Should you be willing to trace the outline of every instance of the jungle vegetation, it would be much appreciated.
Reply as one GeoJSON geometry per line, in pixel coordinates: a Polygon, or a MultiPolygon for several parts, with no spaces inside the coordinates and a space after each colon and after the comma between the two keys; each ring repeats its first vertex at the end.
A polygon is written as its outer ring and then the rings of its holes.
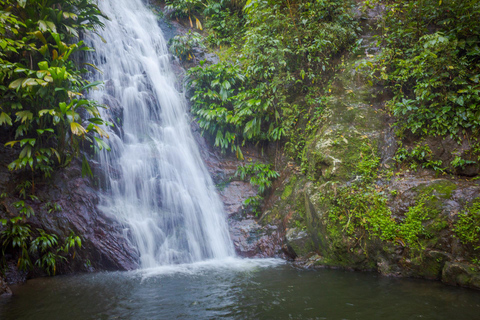
{"type": "MultiPolygon", "coordinates": [[[[51,274],[55,274],[57,263],[66,259],[73,249],[81,246],[81,238],[72,233],[64,240],[41,229],[32,229],[28,222],[35,213],[31,204],[44,201],[35,195],[35,181],[50,177],[54,171],[66,166],[75,158],[80,156],[80,147],[86,143],[94,143],[99,149],[107,146],[101,138],[107,136],[100,126],[107,124],[100,116],[98,103],[86,98],[86,92],[100,84],[86,80],[87,67],[96,68],[86,62],[82,63],[82,53],[92,50],[81,39],[85,32],[93,32],[102,25],[103,15],[93,0],[0,0],[0,124],[2,148],[12,148],[17,156],[7,167],[17,173],[18,180],[12,191],[0,195],[0,199],[7,214],[0,219],[0,245],[4,264],[6,252],[14,253],[18,258],[18,267],[22,270],[28,270],[36,266],[51,274]],[[10,204],[9,199],[19,200],[10,204]]],[[[51,212],[62,210],[59,205],[45,201],[44,205],[51,212]]],[[[84,171],[91,173],[85,160],[84,171]]]]}

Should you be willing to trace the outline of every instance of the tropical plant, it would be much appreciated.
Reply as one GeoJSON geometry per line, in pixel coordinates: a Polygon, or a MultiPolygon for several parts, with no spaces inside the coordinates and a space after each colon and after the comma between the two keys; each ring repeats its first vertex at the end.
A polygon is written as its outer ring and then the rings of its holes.
{"type": "Polygon", "coordinates": [[[178,35],[173,38],[169,40],[169,48],[170,52],[176,56],[181,60],[187,61],[190,60],[195,60],[194,49],[196,47],[205,49],[205,47],[203,44],[201,35],[196,32],[189,30],[186,34],[182,35],[178,35]]]}
{"type": "Polygon", "coordinates": [[[7,142],[6,146],[20,146],[19,157],[8,166],[13,170],[27,169],[43,172],[46,176],[50,175],[55,165],[67,165],[78,152],[81,141],[94,139],[101,145],[99,137],[87,138],[87,132],[95,132],[101,137],[108,137],[100,126],[107,123],[100,118],[97,103],[83,97],[86,91],[100,83],[90,83],[82,76],[88,71],[84,68],[79,69],[72,58],[77,53],[93,50],[86,46],[83,41],[78,41],[79,32],[92,30],[101,25],[100,19],[102,15],[95,4],[89,0],[53,1],[36,1],[29,4],[25,1],[9,1],[1,1],[0,20],[0,46],[5,49],[0,53],[0,125],[10,127],[14,133],[13,140],[7,142]]]}
{"type": "Polygon", "coordinates": [[[220,13],[219,8],[225,8],[225,2],[215,2],[209,5],[205,11],[208,24],[212,28],[216,44],[221,44],[224,38],[235,48],[229,51],[234,55],[214,66],[193,68],[189,70],[189,83],[193,85],[192,110],[203,130],[210,133],[215,139],[215,144],[225,150],[230,149],[242,158],[241,146],[246,142],[265,143],[296,135],[300,119],[308,119],[313,109],[308,103],[296,103],[300,96],[327,84],[337,65],[333,59],[354,44],[356,24],[351,13],[348,1],[278,1],[257,0],[247,2],[241,15],[234,9],[220,13]],[[245,20],[245,28],[239,26],[237,30],[245,32],[241,41],[237,41],[241,36],[233,37],[227,32],[223,34],[218,30],[233,30],[240,20],[245,20]]]}
{"type": "MultiPolygon", "coordinates": [[[[42,202],[35,195],[35,180],[41,172],[46,178],[60,166],[67,166],[73,158],[79,155],[81,145],[85,142],[96,143],[99,148],[108,147],[102,139],[108,137],[101,126],[110,124],[99,117],[100,104],[85,98],[85,94],[100,83],[86,80],[87,67],[97,69],[94,65],[87,63],[80,64],[82,53],[92,50],[80,39],[83,33],[96,33],[96,29],[103,26],[102,19],[106,19],[93,0],[0,0],[0,126],[5,134],[0,140],[15,150],[17,158],[8,165],[8,169],[20,172],[17,188],[7,198],[18,199],[11,203],[6,203],[7,194],[2,195],[4,207],[12,206],[14,210],[5,218],[0,218],[0,237],[3,263],[7,252],[18,256],[18,268],[29,271],[35,265],[42,268],[49,274],[55,274],[57,261],[65,260],[65,252],[74,245],[81,246],[81,239],[73,235],[67,238],[67,244],[61,247],[57,235],[47,233],[42,229],[31,229],[28,220],[35,214],[32,203],[42,202]]],[[[46,203],[45,207],[51,212],[61,210],[57,204],[46,203]]],[[[84,169],[89,168],[84,160],[84,169]]]]}

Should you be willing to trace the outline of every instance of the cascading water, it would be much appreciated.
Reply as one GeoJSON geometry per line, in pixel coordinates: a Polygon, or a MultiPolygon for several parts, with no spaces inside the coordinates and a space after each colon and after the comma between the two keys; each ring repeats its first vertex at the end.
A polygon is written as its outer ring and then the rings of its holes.
{"type": "MultiPolygon", "coordinates": [[[[113,120],[121,123],[121,130],[109,131],[111,152],[101,152],[100,157],[101,167],[107,173],[109,196],[102,201],[102,210],[115,215],[126,227],[134,245],[139,249],[142,268],[181,263],[188,263],[210,259],[220,259],[235,255],[230,238],[222,207],[210,177],[204,165],[191,132],[184,99],[175,87],[175,77],[172,72],[166,42],[154,16],[144,5],[141,0],[101,0],[98,7],[110,18],[101,34],[107,43],[94,36],[90,43],[96,50],[92,57],[93,61],[104,72],[99,78],[107,83],[104,90],[93,92],[92,98],[121,108],[113,120]]],[[[104,117],[113,117],[111,113],[104,117]]]]}

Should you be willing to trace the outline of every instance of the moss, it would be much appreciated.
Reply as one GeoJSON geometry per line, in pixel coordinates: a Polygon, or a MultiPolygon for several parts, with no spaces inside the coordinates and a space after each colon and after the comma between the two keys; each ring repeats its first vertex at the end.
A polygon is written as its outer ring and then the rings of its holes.
{"type": "Polygon", "coordinates": [[[295,188],[297,179],[297,178],[295,175],[291,177],[289,183],[286,185],[282,194],[281,197],[282,200],[287,200],[290,196],[295,188]]]}
{"type": "Polygon", "coordinates": [[[437,180],[439,181],[435,181],[429,185],[427,184],[417,187],[417,190],[421,193],[428,194],[432,194],[442,199],[450,199],[452,195],[453,191],[457,190],[457,185],[453,182],[449,180],[437,180]]]}

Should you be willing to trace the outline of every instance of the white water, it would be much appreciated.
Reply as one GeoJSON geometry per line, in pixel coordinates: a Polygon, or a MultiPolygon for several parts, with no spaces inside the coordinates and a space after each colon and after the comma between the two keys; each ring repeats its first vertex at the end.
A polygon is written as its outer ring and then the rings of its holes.
{"type": "MultiPolygon", "coordinates": [[[[170,68],[170,59],[165,40],[154,16],[140,0],[101,0],[98,7],[110,18],[101,34],[107,43],[103,43],[99,37],[94,36],[90,43],[96,50],[92,58],[94,62],[103,72],[99,79],[105,81],[109,89],[93,93],[93,98],[99,101],[108,101],[123,107],[123,116],[120,120],[123,134],[109,130],[110,138],[107,142],[113,151],[100,153],[101,167],[107,172],[110,195],[102,201],[101,207],[104,212],[115,215],[124,225],[133,244],[139,250],[142,268],[152,268],[166,265],[191,263],[211,259],[224,259],[235,255],[229,236],[222,205],[216,193],[215,188],[204,165],[191,132],[184,98],[175,88],[176,79],[170,68]]],[[[103,117],[119,117],[106,112],[103,117]]]]}

